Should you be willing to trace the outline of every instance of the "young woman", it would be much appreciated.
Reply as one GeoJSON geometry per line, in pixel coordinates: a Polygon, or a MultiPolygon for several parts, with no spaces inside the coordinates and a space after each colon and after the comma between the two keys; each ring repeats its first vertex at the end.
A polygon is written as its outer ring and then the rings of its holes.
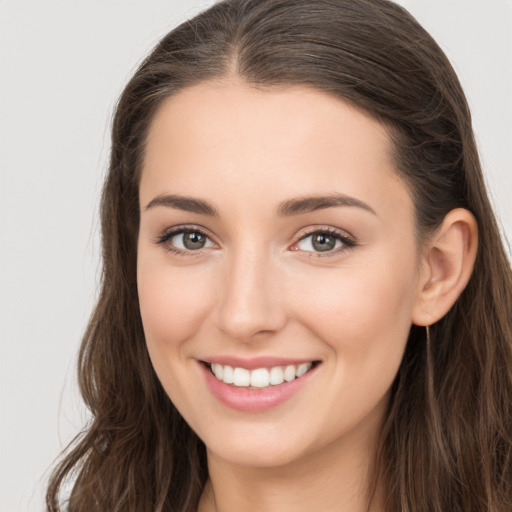
{"type": "Polygon", "coordinates": [[[247,511],[504,512],[512,509],[512,274],[486,193],[472,131],[470,114],[457,77],[440,48],[406,11],[387,0],[225,0],[175,29],[159,44],[134,75],[119,101],[113,127],[111,164],[102,199],[103,279],[101,294],[80,352],[80,386],[94,420],[55,470],[46,498],[49,511],[247,511]],[[68,497],[60,491],[69,478],[73,486],[68,497]]]}

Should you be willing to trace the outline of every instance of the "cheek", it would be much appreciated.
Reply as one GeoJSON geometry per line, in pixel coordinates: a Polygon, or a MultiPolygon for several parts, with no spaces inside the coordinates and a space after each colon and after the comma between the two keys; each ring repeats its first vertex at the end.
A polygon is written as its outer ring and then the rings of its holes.
{"type": "Polygon", "coordinates": [[[384,413],[378,404],[385,408],[388,393],[402,360],[411,324],[414,272],[409,262],[409,269],[405,266],[384,265],[378,268],[340,268],[336,275],[304,283],[309,291],[309,301],[304,299],[301,310],[303,322],[311,332],[327,346],[329,355],[326,359],[330,385],[337,392],[323,394],[317,398],[321,410],[330,411],[327,417],[317,419],[330,429],[325,438],[338,435],[339,430],[360,424],[364,418],[373,417],[378,421],[378,416],[384,413]]]}
{"type": "Polygon", "coordinates": [[[171,269],[168,265],[155,263],[146,264],[142,255],[138,265],[138,290],[141,315],[149,351],[178,350],[183,342],[192,337],[196,332],[208,311],[210,302],[209,292],[213,287],[208,284],[208,274],[198,275],[198,269],[171,269]]]}
{"type": "Polygon", "coordinates": [[[300,305],[303,320],[313,332],[329,346],[345,372],[379,371],[386,368],[392,371],[398,366],[401,359],[410,328],[415,293],[416,273],[411,259],[403,261],[390,256],[386,258],[374,258],[374,265],[347,266],[325,274],[318,274],[315,278],[303,283],[303,288],[309,291],[300,305]]]}
{"type": "Polygon", "coordinates": [[[319,326],[326,329],[330,332],[342,334],[355,343],[373,342],[374,338],[368,337],[369,333],[379,333],[384,336],[403,331],[404,324],[410,325],[412,298],[407,286],[400,286],[400,283],[388,282],[384,279],[376,281],[369,276],[359,277],[354,274],[343,280],[343,285],[327,294],[323,294],[319,300],[315,301],[316,311],[316,318],[320,319],[319,326]]]}

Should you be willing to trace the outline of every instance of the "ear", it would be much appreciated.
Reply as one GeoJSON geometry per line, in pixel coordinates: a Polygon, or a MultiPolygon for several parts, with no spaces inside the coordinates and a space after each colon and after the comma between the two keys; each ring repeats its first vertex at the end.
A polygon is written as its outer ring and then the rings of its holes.
{"type": "Polygon", "coordinates": [[[423,248],[419,285],[413,310],[412,322],[417,325],[430,325],[438,321],[448,312],[462,292],[467,284],[471,275],[476,257],[478,242],[478,230],[476,221],[472,213],[465,209],[458,208],[449,212],[441,225],[423,248]]]}

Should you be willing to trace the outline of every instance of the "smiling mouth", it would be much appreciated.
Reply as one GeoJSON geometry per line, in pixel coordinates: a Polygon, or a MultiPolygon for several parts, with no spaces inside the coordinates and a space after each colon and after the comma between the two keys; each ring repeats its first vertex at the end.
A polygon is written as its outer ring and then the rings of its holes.
{"type": "Polygon", "coordinates": [[[237,387],[242,387],[248,389],[262,389],[280,385],[286,382],[291,382],[298,379],[320,364],[320,361],[312,361],[295,365],[277,366],[266,368],[261,368],[250,370],[240,367],[235,367],[228,365],[224,365],[217,363],[211,363],[203,361],[203,363],[218,380],[230,385],[237,387]]]}

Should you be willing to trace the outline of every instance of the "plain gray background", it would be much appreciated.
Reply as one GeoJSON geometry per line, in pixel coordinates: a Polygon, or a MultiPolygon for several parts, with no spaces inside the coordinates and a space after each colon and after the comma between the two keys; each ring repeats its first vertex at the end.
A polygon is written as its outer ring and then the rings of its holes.
{"type": "MultiPolygon", "coordinates": [[[[51,461],[88,418],[76,390],[74,367],[80,338],[95,299],[98,274],[98,200],[109,151],[109,124],[116,98],[141,59],[168,30],[210,4],[214,0],[0,0],[0,35],[1,297],[0,397],[1,401],[0,486],[0,512],[43,511],[43,487],[51,461]]],[[[491,194],[505,232],[512,241],[512,3],[508,0],[401,0],[439,42],[457,69],[472,108],[476,133],[491,194]]]]}

